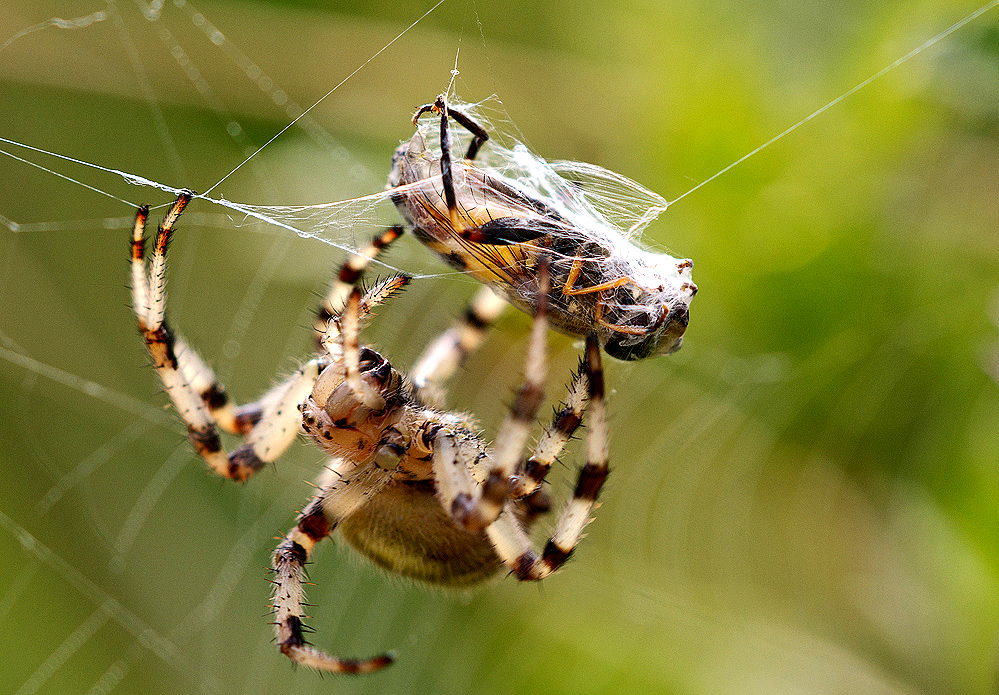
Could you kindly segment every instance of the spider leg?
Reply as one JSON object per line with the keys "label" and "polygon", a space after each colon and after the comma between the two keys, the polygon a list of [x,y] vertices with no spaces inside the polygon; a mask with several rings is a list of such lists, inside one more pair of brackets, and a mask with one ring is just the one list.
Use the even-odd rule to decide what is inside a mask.
{"label": "spider leg", "polygon": [[[517,391],[509,412],[498,433],[485,482],[471,490],[459,491],[446,507],[459,526],[472,531],[482,530],[497,519],[510,495],[512,477],[515,473],[544,393],[543,388],[546,371],[545,347],[547,328],[547,300],[550,283],[548,256],[542,256],[538,265],[538,295],[528,350],[523,383]],[[438,458],[434,458],[435,475],[438,473]]]}
{"label": "spider leg", "polygon": [[359,344],[361,292],[360,288],[354,287],[350,294],[344,311],[340,318],[340,326],[344,364],[346,368],[346,382],[358,400],[366,407],[374,413],[380,413],[385,409],[386,401],[382,394],[366,380],[362,379],[360,367]]}
{"label": "spider leg", "polygon": [[554,461],[561,453],[580,425],[586,407],[588,383],[585,361],[581,361],[579,367],[569,387],[567,396],[562,408],[556,412],[551,422],[540,437],[533,454],[524,464],[523,469],[512,478],[511,499],[519,499],[534,494],[547,475]]}
{"label": "spider leg", "polygon": [[583,529],[589,521],[600,490],[608,474],[607,428],[599,344],[595,334],[591,333],[587,336],[585,365],[588,388],[589,429],[587,439],[587,463],[580,468],[573,495],[561,513],[554,532],[539,556],[532,548],[530,540],[514,516],[511,503],[507,503],[502,514],[486,531],[498,555],[520,580],[540,580],[557,570],[569,557],[580,538]]}
{"label": "spider leg", "polygon": [[340,267],[337,277],[331,285],[318,311],[314,325],[320,346],[331,319],[338,315],[344,306],[351,291],[359,281],[363,272],[380,253],[403,234],[404,228],[398,225],[387,228],[380,234],[371,239],[366,245],[348,257]]}
{"label": "spider leg", "polygon": [[262,417],[266,396],[256,402],[243,405],[234,404],[212,370],[182,336],[174,333],[174,351],[183,377],[200,396],[216,425],[231,434],[246,434]]}
{"label": "spider leg", "polygon": [[383,446],[373,463],[363,466],[356,466],[344,460],[333,460],[318,481],[320,489],[301,513],[296,524],[273,554],[274,587],[272,607],[275,615],[275,634],[280,651],[296,663],[319,670],[337,673],[360,674],[378,670],[392,663],[393,657],[390,653],[364,659],[347,659],[330,655],[310,645],[304,638],[303,612],[305,567],[316,544],[331,533],[341,521],[358,509],[389,482],[392,476],[391,460],[398,462],[397,450]]}
{"label": "spider leg", "polygon": [[[300,416],[295,406],[306,397],[326,358],[317,358],[308,362],[256,402],[242,407],[232,407],[216,377],[196,352],[170,330],[166,322],[166,249],[174,226],[193,194],[185,191],[178,198],[159,227],[148,274],[143,260],[145,226],[149,208],[139,208],[133,232],[131,260],[133,307],[155,369],[175,408],[187,427],[189,437],[196,451],[217,474],[236,480],[244,481],[268,462],[275,460],[290,444],[300,430]],[[246,442],[230,455],[223,449],[216,426],[215,413],[220,415],[219,425],[246,437]]]}
{"label": "spider leg", "polygon": [[411,372],[411,378],[417,397],[423,401],[436,407],[443,407],[445,398],[444,384],[484,340],[487,331],[499,317],[507,303],[488,287],[482,287],[467,305],[463,316],[446,331],[437,337],[424,351]]}
{"label": "spider leg", "polygon": [[433,454],[432,463],[438,498],[443,506],[459,524],[463,518],[459,515],[468,508],[470,501],[479,487],[479,482],[474,478],[472,471],[483,453],[474,447],[465,446],[466,440],[446,430],[438,430],[432,433],[432,440],[430,444]]}

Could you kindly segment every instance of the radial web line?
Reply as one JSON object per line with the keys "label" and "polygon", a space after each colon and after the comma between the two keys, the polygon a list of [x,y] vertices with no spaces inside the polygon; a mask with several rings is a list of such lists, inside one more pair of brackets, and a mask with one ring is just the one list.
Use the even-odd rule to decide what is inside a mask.
{"label": "radial web line", "polygon": [[275,140],[279,137],[313,109],[331,95],[358,72],[391,46],[444,2],[446,0],[437,0],[439,1],[394,38],[354,70],[312,105],[278,132],[251,154],[231,171],[204,192],[208,194]]}
{"label": "radial web line", "polygon": [[999,5],[999,0],[989,2],[896,60],[780,133],[668,203],[672,205],[756,154],[831,108],[866,86],[940,41],[978,17]]}

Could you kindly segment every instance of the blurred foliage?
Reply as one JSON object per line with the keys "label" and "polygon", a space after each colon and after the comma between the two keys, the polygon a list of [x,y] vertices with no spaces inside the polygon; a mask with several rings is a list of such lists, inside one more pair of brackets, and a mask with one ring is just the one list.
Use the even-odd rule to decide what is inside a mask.
{"label": "blurred foliage", "polygon": [[[0,157],[0,214],[21,231],[0,228],[0,549],[0,692],[306,692],[511,693],[990,693],[996,691],[999,559],[999,15],[988,13],[677,203],[648,232],[647,243],[694,259],[699,290],[683,350],[669,359],[610,367],[613,471],[601,508],[570,566],[539,588],[503,578],[472,594],[437,592],[386,577],[329,543],[313,565],[315,642],[345,656],[397,648],[400,662],[382,674],[337,680],[291,668],[273,647],[265,611],[269,551],[307,496],[320,456],[303,444],[244,487],[206,476],[158,391],[128,309],[126,259],[130,206],[8,157]],[[328,201],[381,190],[395,143],[409,136],[411,109],[443,90],[458,57],[457,94],[468,102],[498,95],[507,129],[548,159],[581,159],[622,172],[672,200],[974,10],[971,2],[578,2],[571,5],[448,0],[377,57],[214,192],[234,200],[277,205]],[[0,50],[0,136],[178,186],[205,190],[288,123],[293,113],[314,103],[431,7],[427,2],[166,2],[151,22],[135,4],[75,1],[0,6],[0,42],[47,20],[107,12],[107,19],[72,31],[51,26],[24,34]],[[236,398],[248,401],[310,349],[310,313],[340,255],[319,242],[246,225],[202,204],[192,207],[172,249],[170,316],[217,369]],[[379,314],[365,337],[402,367],[459,312],[475,286],[464,278],[423,279]],[[521,364],[528,319],[510,312],[453,386],[451,401],[495,432]],[[1,149],[133,202],[167,203],[170,195],[4,143]],[[575,362],[578,345],[553,334],[549,394],[555,399]],[[438,262],[411,238],[392,251],[389,262],[410,272],[441,273]],[[557,497],[569,493],[576,450],[551,485]],[[340,241],[351,244],[374,230],[350,229]],[[247,78],[247,59],[264,77]]]}

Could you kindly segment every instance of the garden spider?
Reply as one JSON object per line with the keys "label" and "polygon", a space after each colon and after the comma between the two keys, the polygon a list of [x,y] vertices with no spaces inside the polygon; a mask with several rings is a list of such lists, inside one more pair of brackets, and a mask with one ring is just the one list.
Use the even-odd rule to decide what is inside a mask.
{"label": "garden spider", "polygon": [[[580,425],[584,410],[588,410],[587,463],[580,468],[575,488],[542,552],[536,552],[527,533],[535,517],[550,507],[540,479],[519,483],[517,496],[507,470],[522,472],[528,464],[521,457],[543,396],[549,263],[541,257],[538,267],[539,290],[526,359],[525,378],[491,449],[464,415],[429,406],[425,397],[440,399],[444,381],[464,355],[474,349],[498,314],[502,301],[487,291],[475,297],[462,321],[438,339],[420,360],[409,380],[373,349],[359,344],[359,332],[373,310],[409,282],[407,276],[394,275],[363,292],[357,284],[366,265],[402,231],[392,227],[345,261],[324,305],[328,316],[317,355],[254,403],[237,407],[231,404],[211,370],[165,323],[166,248],[176,222],[193,194],[183,191],[161,223],[148,269],[144,260],[144,231],[149,208],[139,208],[134,225],[131,259],[133,306],[155,369],[186,427],[195,450],[217,474],[241,482],[277,458],[303,430],[330,458],[318,481],[318,490],[273,554],[275,627],[279,650],[298,664],[329,672],[368,673],[392,663],[392,655],[346,660],[323,652],[306,642],[302,620],[304,567],[317,543],[337,529],[351,546],[385,569],[415,579],[443,585],[471,585],[505,568],[522,580],[540,580],[558,569],[569,557],[580,538],[607,475],[607,432],[599,342],[595,333],[587,336],[585,353],[560,411],[543,433],[529,461],[547,470]],[[229,455],[222,447],[217,427],[243,437],[243,444]]]}

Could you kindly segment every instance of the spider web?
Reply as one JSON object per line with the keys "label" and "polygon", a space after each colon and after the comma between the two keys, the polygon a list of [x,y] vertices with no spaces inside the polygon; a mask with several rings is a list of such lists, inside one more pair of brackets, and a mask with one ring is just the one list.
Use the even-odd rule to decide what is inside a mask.
{"label": "spider web", "polygon": [[[994,303],[997,269],[995,163],[999,161],[996,24],[983,16],[879,83],[687,198],[647,231],[648,242],[693,257],[700,287],[685,348],[673,358],[610,367],[613,473],[600,510],[572,564],[539,589],[502,580],[474,593],[435,592],[384,577],[338,546],[323,544],[312,569],[315,643],[347,656],[397,649],[399,664],[364,679],[324,679],[291,667],[275,652],[266,618],[268,553],[308,496],[320,456],[303,444],[244,487],[218,482],[193,456],[149,369],[127,307],[126,238],[134,203],[166,204],[172,196],[138,180],[206,190],[233,171],[211,195],[274,208],[353,199],[382,190],[394,145],[411,134],[406,118],[445,87],[460,47],[458,95],[472,102],[498,93],[489,122],[552,159],[592,161],[620,170],[674,201],[800,117],[976,10],[958,2],[888,12],[872,3],[790,13],[719,16],[717,7],[631,8],[626,12],[581,2],[572,18],[550,18],[548,12],[448,3],[333,13],[282,5],[172,2],[79,2],[0,9],[3,137],[131,177],[3,145],[26,162],[1,158],[0,248],[0,459],[5,473],[0,508],[0,651],[0,692],[631,692],[986,692],[991,685],[995,608],[996,416]],[[329,245],[203,202],[187,212],[172,250],[170,312],[174,322],[211,362],[235,398],[248,401],[309,351],[311,312],[340,254]],[[414,240],[402,240],[386,259],[389,266],[427,277],[382,311],[364,337],[403,367],[459,312],[474,284],[448,273]],[[519,370],[528,320],[512,312],[456,381],[450,399],[494,433]],[[287,225],[350,249],[396,218],[380,198],[325,226],[289,214]],[[555,400],[574,363],[578,345],[553,335],[549,397]],[[579,451],[573,450],[551,485],[556,500],[568,494]],[[294,120],[295,125],[236,170],[236,166]],[[322,102],[327,89],[364,67]]]}

